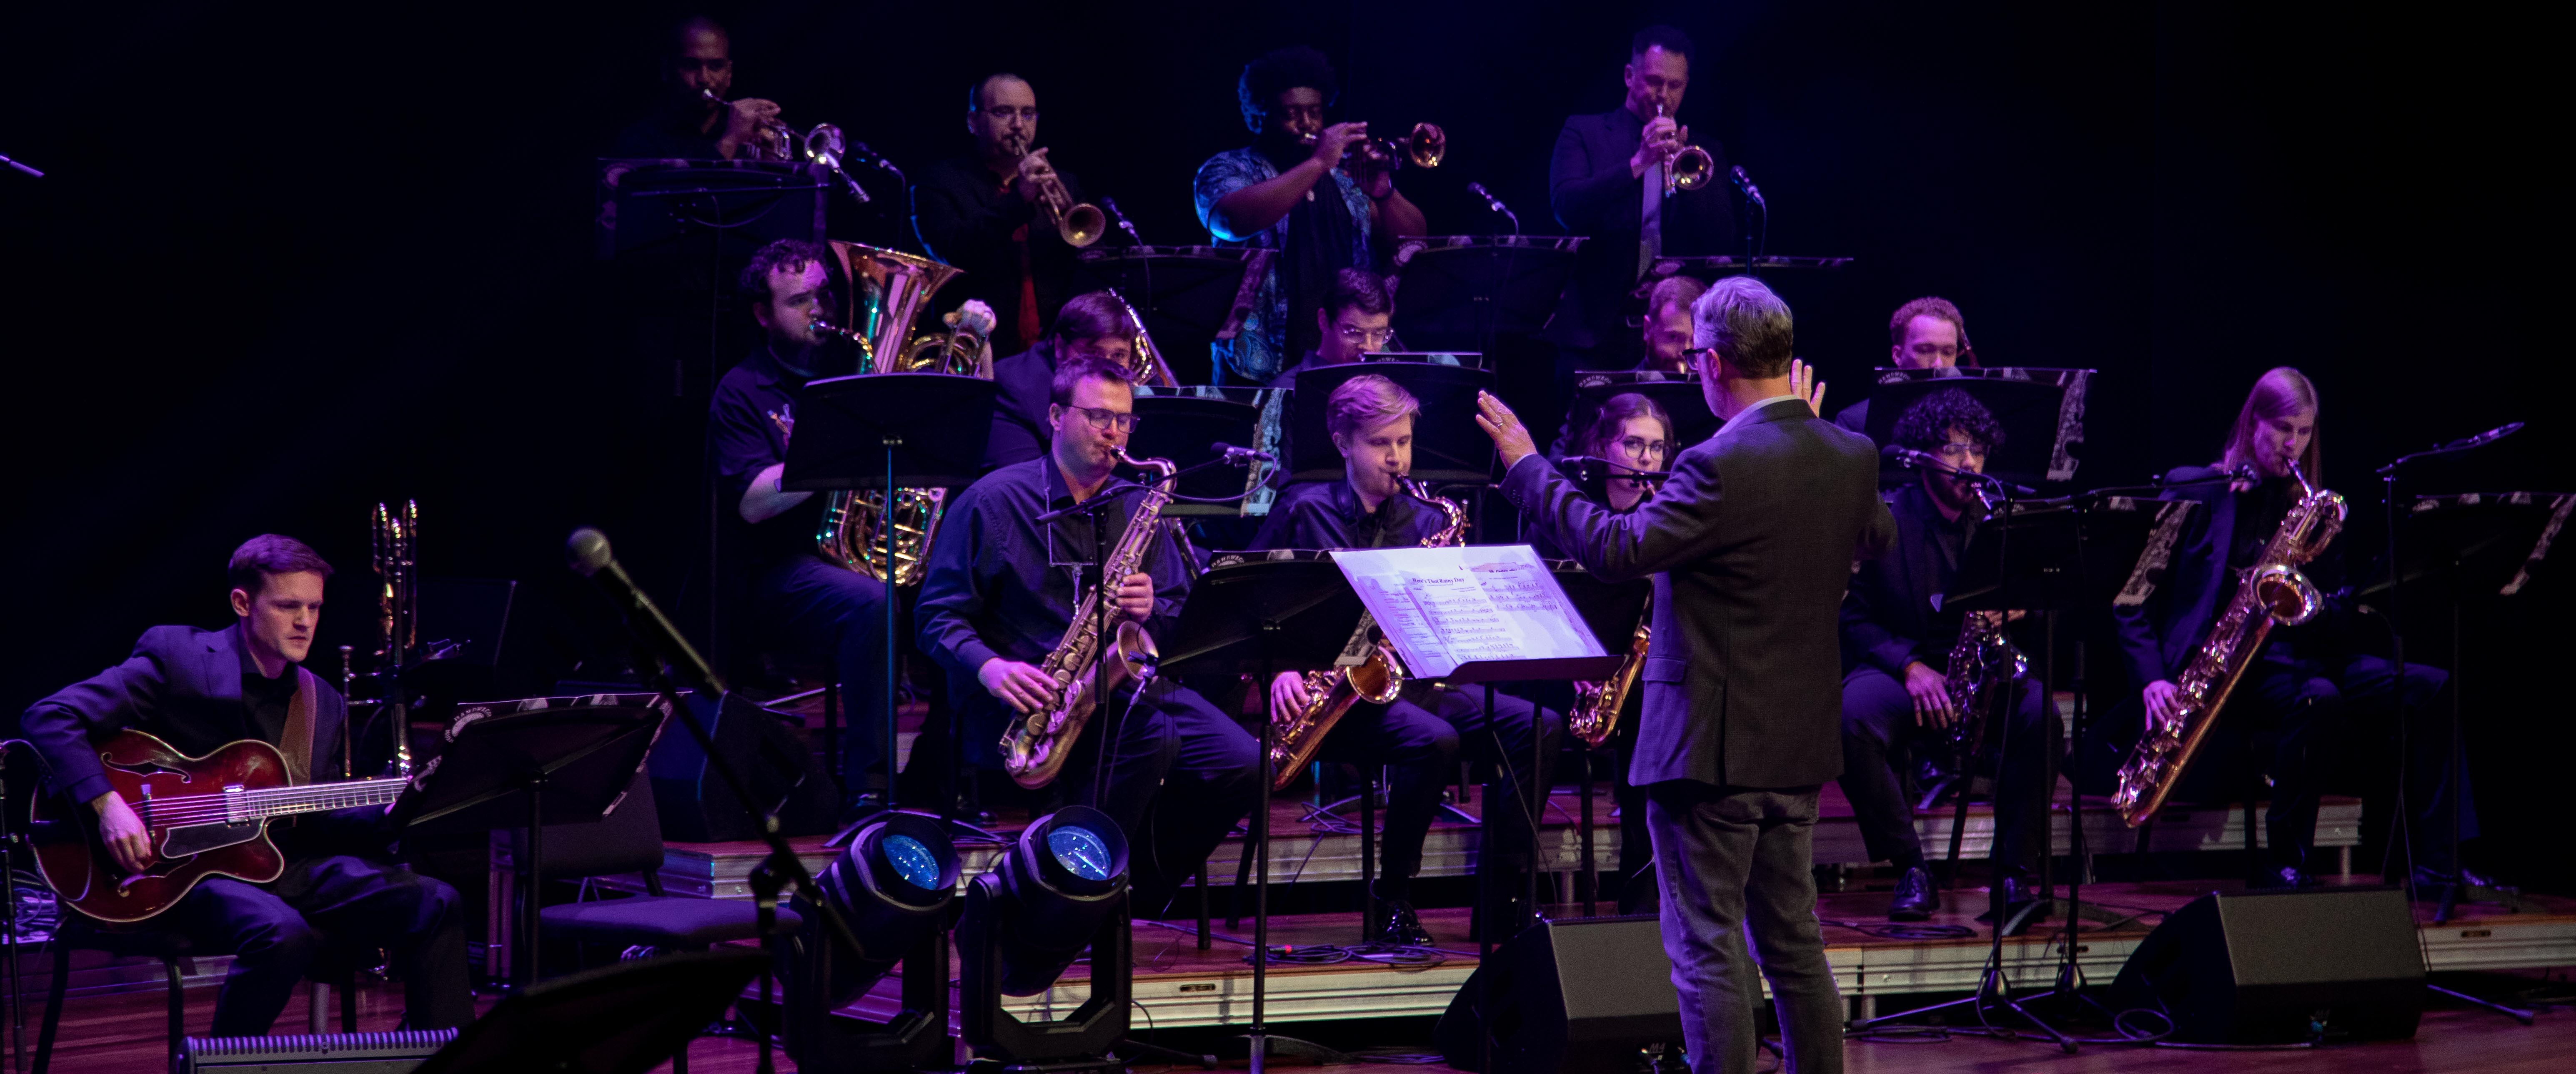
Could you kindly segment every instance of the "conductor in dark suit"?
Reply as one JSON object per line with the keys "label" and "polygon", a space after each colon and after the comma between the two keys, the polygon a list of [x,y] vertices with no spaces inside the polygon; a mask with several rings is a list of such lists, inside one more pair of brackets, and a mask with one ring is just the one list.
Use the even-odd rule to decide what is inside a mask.
{"label": "conductor in dark suit", "polygon": [[1676,120],[1689,80],[1693,48],[1688,36],[1670,26],[1653,26],[1637,32],[1623,76],[1625,96],[1620,107],[1603,114],[1569,116],[1554,147],[1549,176],[1550,206],[1568,234],[1590,237],[1576,252],[1574,275],[1549,330],[1549,340],[1560,345],[1559,370],[1628,368],[1640,359],[1638,333],[1630,323],[1631,295],[1654,257],[1725,254],[1735,249],[1738,233],[1725,183],[1714,181],[1696,190],[1664,194],[1666,170],[1683,145],[1696,144],[1711,156],[1712,176],[1724,176],[1728,167],[1722,145],[1711,139],[1694,140]]}
{"label": "conductor in dark suit", "polygon": [[1692,1068],[1701,1074],[1751,1071],[1759,1036],[1755,1014],[1761,997],[1746,936],[1775,995],[1791,1070],[1807,1074],[1840,1071],[1842,1010],[1822,944],[1810,867],[1820,785],[1842,772],[1837,614],[1856,560],[1876,558],[1893,544],[1895,524],[1876,492],[1877,455],[1868,441],[1822,420],[1793,386],[1791,315],[1779,297],[1750,276],[1723,279],[1695,304],[1695,362],[1709,407],[1726,422],[1711,439],[1680,453],[1661,492],[1627,515],[1615,515],[1587,499],[1539,455],[1529,430],[1496,398],[1483,396],[1479,422],[1495,440],[1506,467],[1503,490],[1538,530],[1605,581],[1654,576],[1654,619],[1631,783],[1648,788],[1648,824],[1662,890],[1662,929]]}
{"label": "conductor in dark suit", "polygon": [[[36,703],[22,718],[24,733],[49,767],[48,788],[92,809],[108,852],[125,870],[140,871],[154,860],[141,820],[109,782],[94,745],[126,728],[152,734],[187,756],[201,756],[236,740],[257,739],[281,747],[300,782],[336,781],[347,723],[345,699],[300,663],[310,651],[329,567],[312,549],[290,538],[267,534],[244,543],[229,562],[236,626],[214,631],[167,625],[146,631],[127,660]],[[387,838],[383,807],[365,806],[270,824],[286,865],[277,880],[259,884],[220,875],[206,878],[153,923],[184,933],[202,954],[233,954],[235,960],[215,1006],[212,1035],[265,1035],[328,937],[389,949],[406,988],[408,1029],[460,1027],[474,1016],[468,986],[462,898],[451,886],[378,859]]]}

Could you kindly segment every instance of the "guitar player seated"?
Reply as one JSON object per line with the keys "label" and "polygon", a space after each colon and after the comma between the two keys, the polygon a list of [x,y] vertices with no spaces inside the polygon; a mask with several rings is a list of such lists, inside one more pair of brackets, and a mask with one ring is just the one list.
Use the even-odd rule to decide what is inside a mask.
{"label": "guitar player seated", "polygon": [[[279,747],[298,783],[336,780],[347,721],[344,697],[300,664],[311,648],[331,568],[311,548],[291,538],[264,534],[243,544],[229,560],[230,602],[238,623],[217,631],[163,625],[146,631],[126,661],[37,703],[23,717],[24,732],[49,767],[49,789],[94,811],[108,853],[123,870],[141,871],[154,860],[137,813],[112,787],[95,746],[127,728],[156,736],[183,755],[199,758],[237,739],[257,739]],[[384,946],[406,987],[406,1029],[456,1028],[471,1020],[462,901],[453,887],[383,860],[386,806],[371,805],[271,822],[268,829],[284,858],[284,872],[268,883],[209,875],[146,927],[167,927],[187,936],[201,953],[236,955],[216,1006],[211,1032],[216,1036],[265,1035],[327,939],[356,948]]]}

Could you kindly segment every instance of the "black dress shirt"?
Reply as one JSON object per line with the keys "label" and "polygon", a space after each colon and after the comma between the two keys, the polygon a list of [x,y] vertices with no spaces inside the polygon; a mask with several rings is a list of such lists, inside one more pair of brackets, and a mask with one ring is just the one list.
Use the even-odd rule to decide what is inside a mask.
{"label": "black dress shirt", "polygon": [[1908,664],[1918,661],[1943,671],[1962,618],[1958,610],[1941,608],[1942,599],[1955,580],[1961,554],[1974,530],[1965,513],[1956,521],[1946,519],[1919,479],[1886,497],[1896,525],[1896,543],[1886,556],[1861,563],[1843,602],[1840,615],[1845,669],[1860,665],[1872,666],[1901,681]]}
{"label": "black dress shirt", "polygon": [[1292,549],[1366,549],[1419,546],[1444,528],[1447,519],[1440,511],[1404,495],[1388,497],[1375,512],[1368,511],[1347,479],[1295,483],[1282,490],[1254,539],[1251,550]]}
{"label": "black dress shirt", "polygon": [[828,496],[818,492],[786,511],[756,524],[743,523],[739,510],[742,498],[760,472],[785,458],[794,414],[794,401],[806,380],[780,367],[765,345],[721,377],[710,404],[709,450],[729,547],[741,550],[745,564],[762,567],[785,556],[810,553]]}
{"label": "black dress shirt", "polygon": [[[1069,626],[1080,581],[1087,581],[1097,560],[1090,518],[1077,513],[1040,526],[1035,518],[1074,503],[1051,456],[995,469],[952,500],[930,551],[928,571],[915,612],[921,648],[967,684],[991,658],[1037,663],[1057,646]],[[1158,598],[1147,630],[1158,634],[1172,624],[1190,585],[1179,552],[1166,532],[1153,540],[1139,569],[1155,577]],[[1114,546],[1126,529],[1143,486],[1115,480],[1100,495],[1111,499],[1101,519],[1105,542]],[[1002,704],[979,687],[955,695],[968,714],[995,715]]]}
{"label": "black dress shirt", "polygon": [[[1576,253],[1574,277],[1548,330],[1549,340],[1574,348],[1594,351],[1600,367],[1617,368],[1633,362],[1643,346],[1627,320],[1636,304],[1628,296],[1637,283],[1644,179],[1630,174],[1628,162],[1641,144],[1644,122],[1623,106],[1605,114],[1569,116],[1556,143],[1549,174],[1550,202],[1557,220],[1571,234],[1590,237]],[[1714,181],[1698,190],[1677,193],[1666,202],[1661,218],[1662,252],[1670,257],[1735,253],[1739,238],[1726,183]],[[1693,141],[1710,154],[1717,177],[1725,175],[1728,167],[1722,144],[1705,137]]]}
{"label": "black dress shirt", "polygon": [[[1037,323],[1042,331],[1069,297],[1077,251],[1041,220],[1035,206],[989,170],[980,156],[969,154],[924,168],[915,190],[916,226],[923,244],[938,258],[964,271],[962,277],[944,289],[935,304],[943,313],[976,298],[993,307],[998,322],[991,339],[996,354],[1013,354],[1035,343],[1020,332],[1023,279],[1034,283]],[[1056,174],[1077,204],[1085,201],[1080,184],[1071,173],[1058,168]]]}

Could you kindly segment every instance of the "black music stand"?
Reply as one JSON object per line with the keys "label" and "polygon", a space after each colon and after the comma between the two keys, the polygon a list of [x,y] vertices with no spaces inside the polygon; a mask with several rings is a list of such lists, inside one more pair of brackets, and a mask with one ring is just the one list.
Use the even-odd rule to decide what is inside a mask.
{"label": "black music stand", "polygon": [[1655,284],[1673,275],[1685,274],[1707,281],[1734,275],[1758,275],[1765,272],[1789,271],[1794,273],[1838,271],[1850,266],[1856,260],[1851,257],[1831,257],[1780,255],[1749,257],[1730,255],[1662,257],[1650,265],[1633,297],[1642,299]]}
{"label": "black music stand", "polygon": [[1601,406],[1614,396],[1630,393],[1642,394],[1657,403],[1673,418],[1675,438],[1670,448],[1673,455],[1712,436],[1724,423],[1711,412],[1698,379],[1684,375],[1633,371],[1585,371],[1577,374],[1575,395],[1559,439],[1550,452],[1557,456],[1581,453],[1573,450],[1573,437],[1579,437],[1597,416]]}
{"label": "black music stand", "polygon": [[[935,373],[881,373],[809,381],[797,398],[799,434],[791,440],[780,482],[786,491],[960,487],[979,477],[998,388],[990,379]],[[898,754],[896,723],[901,675],[900,603],[894,591],[894,496],[882,496],[881,534],[888,581],[885,605],[885,808],[894,809]],[[956,817],[956,766],[964,762],[954,741],[961,721],[951,720],[951,766],[939,813],[955,837],[999,842],[999,837]]]}
{"label": "black music stand", "polygon": [[1494,389],[1498,378],[1490,371],[1435,363],[1359,362],[1299,371],[1284,426],[1286,481],[1335,480],[1344,477],[1345,466],[1326,429],[1326,402],[1334,390],[1359,375],[1385,375],[1420,401],[1424,418],[1416,423],[1413,478],[1433,484],[1489,484],[1496,458],[1493,443],[1471,419],[1477,412],[1477,394]]}
{"label": "black music stand", "polygon": [[525,831],[516,853],[524,875],[514,972],[519,988],[539,982],[542,837],[545,825],[596,823],[618,804],[644,763],[669,714],[651,705],[579,705],[504,712],[489,706],[461,705],[447,733],[451,740],[434,765],[422,771],[391,813],[397,830],[427,835],[515,828]]}
{"label": "black music stand", "polygon": [[[1138,458],[1164,458],[1186,470],[1220,457],[1212,445],[1220,443],[1241,447],[1254,447],[1261,408],[1250,401],[1185,394],[1164,394],[1165,388],[1153,394],[1138,394],[1133,401],[1138,420],[1130,442],[1129,455]],[[1212,467],[1183,477],[1177,489],[1182,496],[1216,499],[1235,498],[1235,503],[1191,503],[1176,499],[1162,508],[1162,516],[1237,516],[1243,511],[1239,500],[1248,489],[1246,476],[1230,467]],[[1251,390],[1232,389],[1249,397]]]}
{"label": "black music stand", "polygon": [[[2516,892],[2468,884],[2460,857],[2461,829],[2460,806],[2465,794],[2466,749],[2461,723],[2463,609],[2470,604],[2501,601],[2547,585],[2550,569],[2549,555],[2568,519],[2576,513],[2576,494],[2513,492],[2415,496],[2398,522],[2398,569],[2392,573],[2384,559],[2364,575],[2377,581],[2353,595],[2391,607],[2398,601],[2387,596],[2391,588],[2425,587],[2451,608],[2451,699],[2446,757],[2452,875],[2440,884],[2434,923],[2448,923],[2462,900],[2499,903],[2516,912],[2523,908]],[[2529,1023],[2528,1012],[2506,1011]],[[2461,996],[2503,1011],[2487,1001]],[[2409,884],[2414,883],[2410,853]]]}
{"label": "black music stand", "polygon": [[[1220,556],[1194,584],[1172,634],[1184,646],[1161,658],[1162,673],[1175,676],[1255,674],[1256,689],[1264,696],[1277,671],[1330,668],[1364,609],[1356,592],[1328,557],[1274,559],[1252,553]],[[1270,763],[1274,726],[1265,708],[1260,722],[1258,794],[1245,853],[1255,856],[1255,883],[1252,1017],[1247,1036],[1252,1071],[1260,1071],[1272,1051],[1334,1063],[1351,1063],[1350,1057],[1311,1042],[1266,1034],[1267,911],[1270,799],[1274,776]]]}
{"label": "black music stand", "polygon": [[1573,272],[1576,248],[1585,240],[1580,237],[1507,235],[1503,236],[1445,236],[1402,240],[1394,260],[1397,266],[1393,326],[1409,347],[1427,350],[1491,353],[1493,340],[1501,333],[1534,334],[1549,321]]}
{"label": "black music stand", "polygon": [[[2006,439],[1988,458],[1985,472],[2024,484],[2071,481],[2080,459],[2074,445],[2083,441],[2082,420],[2086,391],[2093,369],[1961,368],[1922,370],[1883,368],[1875,371],[1879,381],[1869,398],[1865,433],[1876,445],[1892,445],[1894,428],[1910,405],[1935,392],[1951,388],[1963,389],[1985,407],[2005,429]],[[1882,482],[1912,480],[1901,472],[1901,463],[1882,463]]]}
{"label": "black music stand", "polygon": [[[1652,592],[1652,582],[1643,578],[1622,583],[1604,582],[1570,561],[1551,561],[1550,570],[1606,652],[1623,656],[1632,654],[1634,635]],[[1593,834],[1594,797],[1590,758],[1593,747],[1576,740],[1583,762],[1583,778],[1578,781],[1580,794],[1579,837],[1583,903],[1586,916],[1593,915],[1597,896],[1597,861]]]}
{"label": "black music stand", "polygon": [[1206,383],[1212,341],[1234,338],[1250,308],[1252,296],[1276,251],[1235,247],[1130,246],[1114,248],[1096,247],[1077,254],[1073,294],[1102,289],[1113,290],[1135,310],[1168,362],[1181,354],[1199,383]]}

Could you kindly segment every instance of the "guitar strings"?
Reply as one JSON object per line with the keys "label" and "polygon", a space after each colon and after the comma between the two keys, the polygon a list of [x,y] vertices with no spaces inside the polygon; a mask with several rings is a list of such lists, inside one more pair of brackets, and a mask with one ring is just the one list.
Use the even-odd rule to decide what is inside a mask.
{"label": "guitar strings", "polygon": [[[398,778],[328,784],[292,786],[246,791],[241,797],[239,815],[243,820],[260,819],[285,813],[299,813],[383,803],[393,799],[379,796],[391,792],[397,795],[409,782]],[[153,823],[168,826],[231,821],[236,815],[234,804],[222,790],[170,799],[144,799],[138,812],[148,813]]]}

